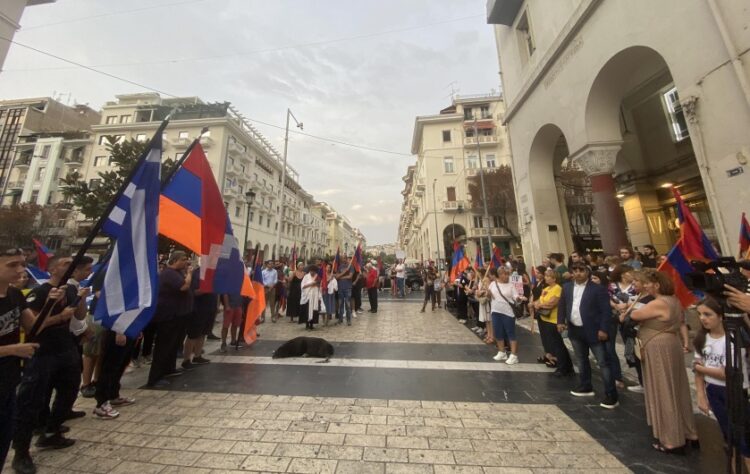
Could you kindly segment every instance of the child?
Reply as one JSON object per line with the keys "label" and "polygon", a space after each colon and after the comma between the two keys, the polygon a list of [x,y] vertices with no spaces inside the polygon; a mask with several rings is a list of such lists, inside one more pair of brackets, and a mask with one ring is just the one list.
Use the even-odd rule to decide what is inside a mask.
{"label": "child", "polygon": [[[726,441],[728,437],[728,418],[727,395],[725,375],[726,356],[725,333],[723,326],[723,311],[718,302],[712,298],[708,297],[699,303],[697,308],[702,326],[694,339],[695,355],[694,366],[698,408],[707,415],[709,410],[714,413]],[[743,438],[740,449],[746,469],[750,469],[750,450]],[[745,378],[744,387],[748,387],[747,378]]]}

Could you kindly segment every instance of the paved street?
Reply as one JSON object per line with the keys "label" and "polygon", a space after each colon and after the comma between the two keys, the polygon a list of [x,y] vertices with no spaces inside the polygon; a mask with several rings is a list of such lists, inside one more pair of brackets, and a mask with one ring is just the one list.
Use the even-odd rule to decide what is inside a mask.
{"label": "paved street", "polygon": [[[623,392],[620,407],[612,411],[599,408],[597,399],[579,400],[568,394],[576,379],[558,379],[548,375],[549,370],[534,361],[541,350],[537,335],[521,330],[520,364],[512,367],[489,359],[495,353],[445,310],[419,313],[418,293],[404,301],[383,300],[377,316],[366,312],[350,327],[340,326],[316,329],[312,334],[332,341],[337,352],[328,365],[311,358],[272,360],[269,356],[281,342],[306,332],[302,326],[284,321],[260,326],[261,338],[254,346],[220,355],[212,344],[208,351],[213,362],[174,380],[172,390],[143,390],[146,367],[125,375],[125,392],[137,398],[137,404],[123,409],[118,420],[102,421],[89,416],[69,423],[77,445],[68,450],[32,453],[44,472],[199,473],[245,471],[272,472],[445,473],[646,472],[699,472],[699,464],[708,462],[716,449],[706,437],[714,426],[700,421],[704,456],[669,457],[651,450],[641,395]],[[93,401],[79,398],[79,407],[91,411]]]}

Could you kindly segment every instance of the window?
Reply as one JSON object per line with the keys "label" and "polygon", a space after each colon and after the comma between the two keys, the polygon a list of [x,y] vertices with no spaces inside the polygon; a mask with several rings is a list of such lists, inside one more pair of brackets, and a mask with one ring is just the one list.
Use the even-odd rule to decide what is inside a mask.
{"label": "window", "polygon": [[473,216],[473,223],[475,228],[484,228],[484,220],[482,216]]}
{"label": "window", "polygon": [[464,119],[467,120],[473,120],[474,118],[473,109],[470,107],[465,107],[464,110]]}
{"label": "window", "polygon": [[225,201],[224,203],[225,209],[228,209],[229,203]]}
{"label": "window", "polygon": [[43,179],[46,169],[46,167],[42,167],[38,168],[36,177],[35,181],[40,181]]}
{"label": "window", "polygon": [[254,220],[254,212],[252,211],[250,211],[249,216],[249,222],[253,222]]}
{"label": "window", "polygon": [[233,184],[232,180],[231,180],[227,178],[225,180],[225,190],[231,188]]}
{"label": "window", "polygon": [[111,144],[119,143],[123,141],[124,137],[123,135],[104,135],[100,136],[98,144],[101,145],[105,146]]}
{"label": "window", "polygon": [[108,156],[96,156],[94,159],[94,166],[96,167],[100,166],[104,166],[108,164],[109,158]]}
{"label": "window", "polygon": [[497,228],[499,228],[506,227],[506,221],[504,217],[505,216],[497,215],[496,216],[492,216],[492,227]]}
{"label": "window", "polygon": [[492,117],[490,113],[489,106],[490,105],[482,105],[480,108],[480,117],[483,119],[488,119]]}
{"label": "window", "polygon": [[452,157],[444,157],[444,173],[453,173],[455,172],[454,167],[454,161]]}
{"label": "window", "polygon": [[496,168],[497,167],[495,155],[493,154],[487,154],[485,157],[486,161],[486,165],[488,169]]}
{"label": "window", "polygon": [[676,143],[689,137],[689,134],[686,121],[682,107],[679,101],[679,97],[676,88],[673,87],[663,94],[663,99],[666,107],[668,118],[671,126],[673,139]]}
{"label": "window", "polygon": [[455,187],[448,187],[446,188],[447,200],[450,201],[456,201],[456,192]]}
{"label": "window", "polygon": [[131,118],[131,116],[129,115],[121,115],[120,118],[120,123],[122,124],[126,124],[130,122]]}
{"label": "window", "polygon": [[235,217],[240,217],[241,213],[241,208],[240,206],[236,206],[235,209]]}
{"label": "window", "polygon": [[239,193],[244,195],[244,189],[242,185],[238,185],[238,191]]}
{"label": "window", "polygon": [[99,189],[97,188],[101,185],[102,181],[100,178],[94,178],[89,181],[89,189],[92,190]]}
{"label": "window", "polygon": [[523,64],[527,63],[530,58],[533,54],[535,50],[535,43],[530,25],[528,14],[526,10],[521,16],[517,24],[516,29],[519,51]]}
{"label": "window", "polygon": [[443,130],[442,133],[443,142],[451,142],[451,131],[449,130]]}
{"label": "window", "polygon": [[152,121],[152,116],[153,110],[140,110],[136,112],[135,121],[138,122],[148,122]]}
{"label": "window", "polygon": [[146,134],[142,134],[142,133],[136,135],[136,141],[139,142],[145,142],[147,141],[147,137]]}
{"label": "window", "polygon": [[467,168],[471,170],[476,169],[479,167],[479,163],[478,159],[476,155],[471,155],[467,156],[466,161]]}
{"label": "window", "polygon": [[241,164],[240,166],[240,170],[241,174],[245,175],[246,168],[244,164]]}
{"label": "window", "polygon": [[41,157],[41,159],[48,159],[51,150],[51,146],[49,145],[45,145],[42,150]]}
{"label": "window", "polygon": [[106,124],[116,124],[117,122],[117,116],[107,116],[106,119]]}
{"label": "window", "polygon": [[30,201],[32,203],[37,203],[39,192],[38,190],[34,190],[32,193]]}
{"label": "window", "polygon": [[186,131],[180,131],[178,135],[178,138],[181,139],[189,139],[189,133]]}

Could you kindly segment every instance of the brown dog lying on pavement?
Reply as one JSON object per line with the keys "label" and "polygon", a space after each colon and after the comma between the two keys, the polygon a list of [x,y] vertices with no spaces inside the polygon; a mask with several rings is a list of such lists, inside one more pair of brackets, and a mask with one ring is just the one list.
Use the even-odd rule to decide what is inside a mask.
{"label": "brown dog lying on pavement", "polygon": [[334,349],[332,345],[324,339],[315,337],[303,337],[297,337],[282,344],[273,354],[272,359],[295,357],[318,357],[325,358],[327,362],[334,353]]}

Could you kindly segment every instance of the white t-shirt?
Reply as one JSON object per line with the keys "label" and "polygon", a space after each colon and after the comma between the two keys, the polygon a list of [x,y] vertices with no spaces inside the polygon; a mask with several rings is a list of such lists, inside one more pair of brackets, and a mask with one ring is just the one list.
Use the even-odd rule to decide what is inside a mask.
{"label": "white t-shirt", "polygon": [[[694,358],[702,363],[702,365],[708,368],[723,368],[726,364],[726,343],[725,336],[718,338],[714,338],[707,334],[705,344],[701,353],[695,352]],[[726,380],[721,380],[704,374],[704,378],[706,382],[715,385],[722,386],[726,386]],[[743,367],[747,373],[745,359],[746,353],[743,348]],[[748,378],[746,374],[744,379],[743,386],[748,389]]]}
{"label": "white t-shirt", "polygon": [[571,312],[570,317],[570,321],[572,325],[580,327],[584,325],[583,324],[582,317],[580,313],[580,305],[585,288],[587,283],[580,284],[574,283],[573,299]]}
{"label": "white t-shirt", "polygon": [[[495,281],[490,284],[489,289],[491,296],[491,312],[504,314],[514,318],[514,314],[509,302],[514,302],[519,295],[513,283],[500,283]],[[501,292],[505,298],[505,299],[501,296]]]}
{"label": "white t-shirt", "polygon": [[403,264],[399,264],[395,266],[396,273],[396,277],[399,278],[405,278],[405,265]]}

